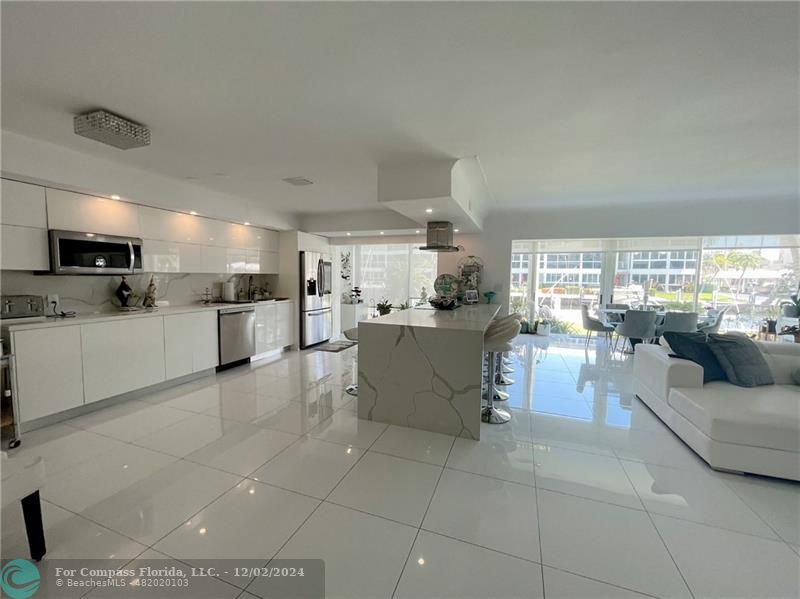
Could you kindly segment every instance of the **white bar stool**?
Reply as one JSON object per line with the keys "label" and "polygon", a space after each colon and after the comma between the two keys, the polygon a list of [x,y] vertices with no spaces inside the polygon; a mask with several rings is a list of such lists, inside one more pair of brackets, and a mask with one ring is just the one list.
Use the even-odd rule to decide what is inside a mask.
{"label": "white bar stool", "polygon": [[497,354],[507,351],[511,351],[512,347],[510,341],[518,335],[521,327],[519,322],[515,321],[501,323],[496,327],[490,327],[484,338],[484,352],[488,353],[489,363],[487,382],[487,404],[481,411],[481,421],[493,424],[501,424],[507,422],[511,419],[510,412],[494,407],[495,395],[495,368],[497,361]]}

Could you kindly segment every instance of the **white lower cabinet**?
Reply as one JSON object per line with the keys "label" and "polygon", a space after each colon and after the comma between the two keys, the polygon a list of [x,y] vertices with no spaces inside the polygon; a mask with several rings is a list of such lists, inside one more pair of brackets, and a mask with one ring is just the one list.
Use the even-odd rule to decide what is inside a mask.
{"label": "white lower cabinet", "polygon": [[281,302],[278,303],[256,305],[256,355],[293,344],[293,302]]}
{"label": "white lower cabinet", "polygon": [[12,334],[17,390],[19,400],[20,422],[24,423],[83,405],[84,401],[82,374],[81,326],[62,326],[49,328],[20,331]]}
{"label": "white lower cabinet", "polygon": [[276,319],[277,323],[276,342],[277,347],[282,348],[293,344],[294,320],[293,302],[281,302],[276,305],[277,311]]}
{"label": "white lower cabinet", "polygon": [[150,317],[82,325],[81,329],[81,343],[83,359],[84,391],[85,403],[89,403],[152,385],[165,380],[164,318]]}
{"label": "white lower cabinet", "polygon": [[256,306],[256,354],[260,354],[275,349],[276,333],[277,324],[276,319],[277,312],[276,308],[276,304],[262,304]]}
{"label": "white lower cabinet", "polygon": [[172,379],[216,367],[218,363],[218,334],[217,311],[206,311],[164,316],[164,338],[166,379]]}

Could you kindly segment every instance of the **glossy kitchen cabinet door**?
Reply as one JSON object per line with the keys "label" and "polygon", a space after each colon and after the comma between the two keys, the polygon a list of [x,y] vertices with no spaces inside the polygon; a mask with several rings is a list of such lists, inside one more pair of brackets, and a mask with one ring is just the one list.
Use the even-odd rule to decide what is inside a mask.
{"label": "glossy kitchen cabinet door", "polygon": [[281,302],[276,304],[277,313],[276,316],[276,345],[281,348],[293,344],[294,320],[294,306],[293,302]]}
{"label": "glossy kitchen cabinet door", "polygon": [[277,315],[276,304],[272,303],[268,304],[261,304],[256,306],[256,354],[264,353],[272,350],[276,348],[276,342],[277,338],[276,333],[277,326],[276,317]]}
{"label": "glossy kitchen cabinet door", "polygon": [[46,271],[50,268],[49,255],[48,235],[46,229],[23,226],[8,225],[4,224],[0,226],[0,268],[7,270]]}
{"label": "glossy kitchen cabinet door", "polygon": [[81,325],[85,403],[90,403],[165,381],[164,319],[159,316]]}
{"label": "glossy kitchen cabinet door", "polygon": [[141,237],[138,206],[124,201],[114,200],[49,188],[46,191],[48,228],[74,231],[99,233],[109,235]]}
{"label": "glossy kitchen cabinet door", "polygon": [[81,334],[80,326],[62,326],[57,327],[19,331],[12,334],[20,418],[23,423],[80,406],[84,404],[84,393],[82,377]]}
{"label": "glossy kitchen cabinet door", "polygon": [[172,379],[216,367],[218,363],[218,338],[217,311],[204,311],[184,314],[164,316],[164,335],[166,379]]}
{"label": "glossy kitchen cabinet door", "polygon": [[0,204],[0,222],[5,225],[12,225],[46,229],[47,223],[45,187],[5,179],[1,179],[0,184],[0,196],[2,200]]}

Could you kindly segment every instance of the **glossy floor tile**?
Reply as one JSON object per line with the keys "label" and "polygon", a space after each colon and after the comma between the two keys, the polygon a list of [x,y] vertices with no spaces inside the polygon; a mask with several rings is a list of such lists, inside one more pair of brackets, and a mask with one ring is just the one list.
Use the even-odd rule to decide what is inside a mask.
{"label": "glossy floor tile", "polygon": [[426,530],[533,561],[540,562],[540,555],[536,492],[533,487],[454,470],[447,469],[442,475],[422,526]]}
{"label": "glossy floor tile", "polygon": [[642,511],[539,489],[538,496],[543,564],[570,571],[605,582],[660,597],[692,597],[679,572],[652,523],[648,514]]}
{"label": "glossy floor tile", "polygon": [[[46,559],[131,559],[146,549],[146,546],[112,530],[61,508],[45,501],[41,504],[47,550]],[[29,557],[29,551],[21,507],[18,503],[3,508],[2,519],[2,559]]]}
{"label": "glossy floor tile", "polygon": [[299,440],[250,475],[249,478],[322,499],[326,498],[362,455],[363,450],[350,446],[344,446],[306,437]]}
{"label": "glossy floor tile", "polygon": [[800,558],[784,543],[656,515],[652,518],[691,589],[696,597],[744,597],[787,598],[800,596]]}
{"label": "glossy floor tile", "polygon": [[249,424],[243,424],[226,432],[224,436],[187,455],[184,459],[243,476],[247,476],[298,439],[297,435],[266,429]]}
{"label": "glossy floor tile", "polygon": [[420,525],[442,471],[441,467],[378,453],[369,452],[357,463],[335,488],[328,498],[330,502],[346,506],[417,527]]}
{"label": "glossy floor tile", "polygon": [[456,599],[499,597],[506,599],[543,597],[541,569],[540,565],[425,531],[421,531],[409,556],[395,596],[404,599],[449,598]]}
{"label": "glossy floor tile", "polygon": [[605,583],[546,566],[543,567],[545,596],[549,599],[640,599],[649,596]]}
{"label": "glossy floor tile", "polygon": [[[151,558],[195,562],[233,557],[264,565],[275,557],[325,560],[327,597],[498,597],[596,598],[675,597],[800,597],[800,483],[713,472],[632,394],[632,356],[612,357],[579,343],[571,347],[522,334],[510,355],[515,383],[502,407],[513,415],[506,425],[482,424],[479,442],[357,419],[357,401],[342,389],[353,377],[357,347],[337,353],[290,352],[164,389],[26,434],[11,459],[45,458],[48,479],[41,492],[50,558],[73,557]],[[19,504],[2,509],[2,558],[28,556]],[[262,579],[207,579],[209,597],[273,597]],[[97,590],[89,598],[108,596]]]}
{"label": "glossy floor tile", "polygon": [[155,549],[175,558],[190,562],[197,560],[246,559],[261,560],[265,565],[316,508],[320,504],[318,500],[254,481],[246,479],[211,504],[182,522],[174,531],[156,544]]}
{"label": "glossy floor tile", "polygon": [[534,449],[536,484],[538,488],[556,491],[638,509],[643,509],[642,504],[621,463],[617,458],[594,454],[553,446],[537,444]]}
{"label": "glossy floor tile", "polygon": [[445,462],[455,439],[453,436],[410,428],[390,425],[381,435],[371,448],[374,451],[395,456],[442,466]]}
{"label": "glossy floor tile", "polygon": [[[392,597],[417,532],[415,528],[346,508],[327,503],[323,503],[277,555],[277,559],[294,559],[311,558],[324,560],[326,572],[326,597],[330,599],[379,599]],[[247,589],[258,596],[262,583],[257,578]]]}

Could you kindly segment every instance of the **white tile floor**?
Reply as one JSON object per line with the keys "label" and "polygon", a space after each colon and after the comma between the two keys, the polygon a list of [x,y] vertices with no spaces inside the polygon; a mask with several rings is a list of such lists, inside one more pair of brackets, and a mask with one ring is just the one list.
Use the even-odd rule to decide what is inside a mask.
{"label": "white tile floor", "polygon": [[[43,491],[48,557],[140,559],[163,556],[189,563],[200,559],[251,558],[266,563],[273,558],[324,558],[327,597],[549,597],[800,597],[800,484],[717,473],[709,469],[631,394],[631,358],[620,361],[581,346],[540,348],[524,335],[517,344],[509,407],[514,419],[504,426],[483,425],[480,442],[358,420],[355,401],[342,391],[353,375],[355,349],[337,353],[295,352],[121,404],[25,435],[14,459],[45,456],[49,480]],[[26,547],[19,509],[3,511],[2,557],[26,556]],[[261,580],[215,580],[214,594],[220,597],[260,597],[266,593]]]}

